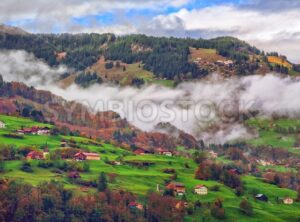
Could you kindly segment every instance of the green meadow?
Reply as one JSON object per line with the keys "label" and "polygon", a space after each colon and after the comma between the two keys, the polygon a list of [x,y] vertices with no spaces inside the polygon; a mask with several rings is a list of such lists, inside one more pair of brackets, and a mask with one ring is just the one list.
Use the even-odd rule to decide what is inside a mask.
{"label": "green meadow", "polygon": [[[277,201],[278,198],[291,197],[296,198],[297,193],[293,190],[283,189],[273,185],[265,183],[258,178],[249,175],[241,177],[245,187],[245,192],[242,196],[238,197],[232,189],[216,181],[203,181],[194,179],[194,173],[197,166],[192,159],[181,157],[170,157],[159,155],[135,155],[131,152],[115,146],[101,142],[97,145],[90,145],[90,140],[82,137],[25,135],[23,139],[13,139],[4,137],[5,134],[10,133],[22,127],[38,126],[47,126],[27,119],[0,115],[0,120],[6,123],[6,129],[0,129],[0,144],[13,145],[17,147],[33,146],[39,149],[46,144],[49,146],[50,152],[60,147],[61,139],[74,139],[80,147],[100,154],[102,160],[96,161],[88,161],[90,167],[90,171],[85,173],[80,173],[83,180],[96,180],[101,172],[108,174],[116,174],[116,180],[109,183],[110,189],[121,189],[129,191],[135,194],[139,197],[140,201],[144,201],[146,194],[150,191],[155,191],[158,185],[163,190],[165,185],[165,181],[170,180],[171,174],[163,173],[164,169],[171,168],[175,170],[177,175],[176,181],[184,183],[186,187],[186,198],[190,204],[198,200],[202,203],[207,203],[212,202],[217,198],[222,199],[226,213],[226,218],[222,221],[276,221],[280,222],[289,221],[299,221],[300,217],[300,203],[296,203],[292,205],[285,205]],[[38,161],[34,160],[30,161],[33,169],[33,173],[27,173],[20,170],[22,160],[17,161],[6,161],[5,166],[6,172],[0,174],[0,178],[9,178],[18,179],[36,185],[44,181],[56,180],[62,182],[66,188],[74,190],[81,194],[80,187],[72,183],[68,178],[66,173],[60,174],[51,172],[51,169],[45,169],[38,167]],[[186,216],[185,221],[218,221],[211,217],[206,217],[207,213],[200,208],[196,210],[192,216]],[[254,210],[253,216],[249,217],[243,214],[239,209],[239,204],[244,199],[248,199],[253,206]],[[196,184],[202,184],[208,187],[209,191],[207,196],[201,196],[194,194],[193,190]],[[126,161],[150,162],[154,164],[147,167],[138,167],[130,165]],[[253,196],[258,193],[263,193],[268,196],[270,202],[263,202],[255,200]],[[114,160],[121,157],[123,158],[123,164],[119,166],[114,166],[107,164],[105,160]],[[220,186],[218,191],[212,191],[211,188],[216,185]],[[221,156],[217,161],[224,162],[229,161]],[[248,122],[257,127],[259,124],[255,122]],[[253,144],[263,142],[252,140]],[[89,192],[94,192],[94,189],[90,189]]]}

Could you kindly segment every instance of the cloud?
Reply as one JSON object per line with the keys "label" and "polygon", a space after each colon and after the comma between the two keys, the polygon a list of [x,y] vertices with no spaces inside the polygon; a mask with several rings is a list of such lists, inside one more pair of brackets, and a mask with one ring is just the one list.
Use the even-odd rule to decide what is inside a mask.
{"label": "cloud", "polygon": [[293,62],[298,62],[300,59],[298,50],[294,50],[291,48],[299,49],[297,42],[300,42],[299,28],[300,30],[300,17],[299,8],[291,8],[281,12],[276,11],[267,13],[263,11],[252,9],[253,8],[248,9],[231,5],[222,5],[218,6],[215,6],[192,10],[182,9],[178,12],[167,15],[160,15],[154,18],[154,22],[155,26],[151,27],[154,32],[163,28],[173,33],[180,28],[179,33],[183,30],[187,33],[199,33],[199,37],[206,33],[205,37],[217,37],[221,33],[224,35],[231,35],[250,42],[251,44],[258,45],[268,51],[276,49],[277,46],[280,53],[286,54]]}
{"label": "cloud", "polygon": [[44,0],[30,0],[26,1],[10,0],[2,0],[0,3],[0,22],[4,23],[13,22],[21,24],[23,28],[29,28],[29,30],[37,32],[50,32],[54,30],[62,31],[67,31],[70,25],[72,26],[72,18],[78,18],[87,16],[98,15],[109,12],[115,12],[115,17],[120,12],[133,9],[140,10],[146,9],[150,10],[161,11],[169,7],[179,7],[186,4],[192,0],[177,0],[173,1],[163,0],[142,0],[144,1],[136,0],[88,0],[63,0],[55,2]]}
{"label": "cloud", "polygon": [[[0,22],[20,26],[25,29],[32,32],[70,32],[74,33],[87,32],[95,32],[100,33],[109,32],[113,32],[119,35],[136,33],[140,33],[158,36],[169,36],[203,38],[209,38],[228,35],[240,38],[260,47],[266,51],[278,51],[283,54],[287,55],[290,60],[297,63],[300,61],[300,57],[298,52],[300,37],[299,33],[300,27],[300,2],[293,0],[275,0],[271,1],[259,0],[246,0],[233,4],[233,1],[224,1],[223,3],[219,1],[213,1],[208,4],[206,1],[184,0],[176,0],[172,1],[164,0],[100,0],[62,0],[54,3],[50,1],[42,0],[30,0],[26,1],[10,0],[2,0],[0,3]],[[98,17],[105,16],[109,12],[112,16],[112,20],[108,24],[96,18]],[[78,24],[74,19],[81,19],[89,18],[85,24]],[[132,9],[135,13],[131,16]]]}
{"label": "cloud", "polygon": [[15,81],[22,82],[29,85],[34,86],[38,86],[51,84],[54,81],[59,78],[60,75],[68,71],[67,67],[61,66],[57,68],[50,68],[46,63],[41,60],[39,60],[32,54],[28,53],[24,51],[13,51],[15,50],[6,51],[2,50],[4,51],[0,51],[0,73],[3,77],[5,81]]}
{"label": "cloud", "polygon": [[168,88],[156,85],[150,85],[139,89],[132,87],[121,87],[105,84],[92,86],[84,89],[72,84],[68,89],[59,88],[55,83],[55,79],[67,70],[64,66],[56,69],[51,68],[43,62],[37,59],[31,54],[21,51],[0,51],[0,72],[6,81],[19,81],[38,88],[47,90],[68,100],[75,100],[87,106],[94,112],[112,110],[120,114],[137,127],[147,131],[155,130],[157,124],[161,122],[168,122],[180,129],[193,135],[198,139],[202,139],[209,143],[223,143],[234,140],[243,140],[256,136],[240,120],[240,116],[246,114],[250,115],[251,111],[259,111],[259,116],[271,118],[274,114],[294,118],[300,118],[300,102],[298,98],[300,91],[300,78],[294,78],[271,74],[263,76],[249,76],[241,78],[231,78],[225,80],[216,74],[207,79],[196,82],[183,83],[174,88]]}

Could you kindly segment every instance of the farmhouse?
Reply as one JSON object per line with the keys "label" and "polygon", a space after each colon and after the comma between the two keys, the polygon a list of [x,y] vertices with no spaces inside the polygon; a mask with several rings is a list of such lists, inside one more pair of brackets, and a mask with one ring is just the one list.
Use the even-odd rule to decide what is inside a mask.
{"label": "farmhouse", "polygon": [[0,128],[5,128],[5,123],[1,121],[0,122]]}
{"label": "farmhouse", "polygon": [[137,155],[143,155],[151,153],[150,152],[144,149],[140,148],[136,150],[133,152]]}
{"label": "farmhouse", "polygon": [[181,196],[184,194],[185,194],[186,190],[185,189],[185,185],[181,183],[176,182],[172,182],[170,183],[165,187],[169,190],[172,190],[176,195]]}
{"label": "farmhouse", "polygon": [[38,151],[32,151],[28,153],[26,157],[27,160],[39,160],[44,159],[44,156],[42,152]]}
{"label": "farmhouse", "polygon": [[19,130],[17,130],[17,133],[20,135],[30,134],[35,135],[50,135],[50,128],[46,127],[42,127],[42,128],[40,127],[34,126],[30,128],[26,128]]}
{"label": "farmhouse", "polygon": [[267,202],[268,201],[268,197],[266,195],[262,194],[258,194],[254,197],[258,200]]}
{"label": "farmhouse", "polygon": [[44,128],[40,128],[37,130],[37,134],[40,135],[50,135],[50,128],[46,127],[42,127]]}
{"label": "farmhouse", "polygon": [[43,152],[43,158],[46,159],[46,158],[49,154],[49,149],[47,148],[45,148]]}
{"label": "farmhouse", "polygon": [[79,152],[74,155],[74,159],[78,161],[91,160],[100,160],[100,158],[99,154],[95,153]]}
{"label": "farmhouse", "polygon": [[143,205],[142,204],[135,202],[137,201],[133,201],[129,203],[128,206],[130,209],[136,209],[143,210]]}
{"label": "farmhouse", "polygon": [[161,148],[157,149],[157,150],[160,155],[171,156],[169,157],[173,156],[173,153],[171,151],[164,149]]}
{"label": "farmhouse", "polygon": [[219,156],[218,155],[216,152],[212,151],[210,151],[209,154],[210,157],[214,159],[215,159]]}
{"label": "farmhouse", "polygon": [[288,197],[287,197],[283,199],[283,203],[287,205],[293,204],[293,202],[294,202],[292,198]]}
{"label": "farmhouse", "polygon": [[206,187],[203,185],[196,185],[194,189],[195,193],[199,195],[207,195],[208,194],[208,190],[207,187]]}

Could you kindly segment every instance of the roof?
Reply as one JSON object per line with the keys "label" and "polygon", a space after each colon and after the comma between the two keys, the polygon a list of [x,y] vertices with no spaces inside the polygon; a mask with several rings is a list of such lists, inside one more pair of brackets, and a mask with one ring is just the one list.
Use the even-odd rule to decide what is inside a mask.
{"label": "roof", "polygon": [[76,157],[80,155],[82,155],[94,157],[99,157],[99,154],[97,153],[93,153],[83,152],[79,152],[74,155]]}
{"label": "roof", "polygon": [[140,148],[134,151],[135,154],[140,154],[148,152],[147,151],[143,149]]}
{"label": "roof", "polygon": [[176,182],[171,182],[166,186],[169,187],[175,187],[173,188],[180,187],[184,187],[186,186],[182,183]]}
{"label": "roof", "polygon": [[39,151],[30,151],[27,155],[27,157],[40,156],[44,156],[42,155],[44,154]]}
{"label": "roof", "polygon": [[206,188],[206,186],[200,184],[198,185],[197,186],[196,184],[195,189]]}
{"label": "roof", "polygon": [[135,207],[139,204],[137,202],[133,201],[129,203],[128,206],[131,207]]}
{"label": "roof", "polygon": [[258,198],[266,196],[263,194],[257,194],[255,197]]}

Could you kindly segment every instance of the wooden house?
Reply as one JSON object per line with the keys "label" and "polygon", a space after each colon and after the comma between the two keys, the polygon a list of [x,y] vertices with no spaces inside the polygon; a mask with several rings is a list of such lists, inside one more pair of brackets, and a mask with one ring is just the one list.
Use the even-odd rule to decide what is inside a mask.
{"label": "wooden house", "polygon": [[196,185],[194,189],[194,192],[199,195],[207,195],[208,193],[208,188],[206,186],[202,185]]}

